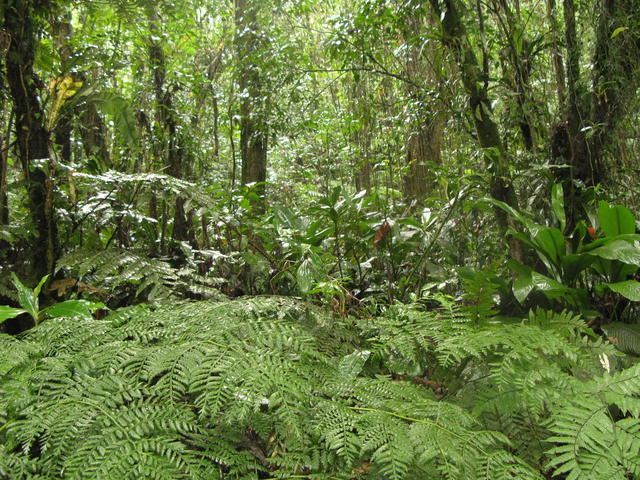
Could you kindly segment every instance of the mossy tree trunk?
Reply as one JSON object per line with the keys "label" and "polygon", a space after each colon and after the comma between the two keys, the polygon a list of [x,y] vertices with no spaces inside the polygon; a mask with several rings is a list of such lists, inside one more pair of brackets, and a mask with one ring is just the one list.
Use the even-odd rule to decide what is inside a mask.
{"label": "mossy tree trunk", "polygon": [[[479,64],[472,45],[469,39],[464,25],[462,8],[458,0],[430,0],[435,13],[441,24],[442,41],[454,54],[468,99],[469,112],[473,120],[478,142],[483,152],[485,164],[489,173],[490,192],[493,197],[517,209],[517,199],[511,177],[507,152],[500,136],[498,126],[494,119],[490,99],[488,95],[488,73]],[[511,221],[504,211],[496,207],[495,213],[501,231],[505,233],[511,225]],[[518,259],[522,259],[522,246],[514,237],[509,238],[510,257]]]}
{"label": "mossy tree trunk", "polygon": [[[178,179],[184,178],[188,169],[185,161],[186,155],[179,136],[177,115],[175,109],[171,88],[165,85],[166,81],[166,63],[159,17],[155,6],[149,4],[147,8],[149,31],[149,57],[153,78],[153,84],[156,106],[156,123],[157,127],[156,152],[157,156],[162,159],[170,175]],[[185,209],[185,200],[178,195],[175,200],[172,236],[174,241],[189,241],[193,244],[195,239]]]}
{"label": "mossy tree trunk", "polygon": [[[0,95],[0,123],[2,129],[7,121],[8,125],[6,132],[0,129],[0,225],[7,225],[9,222],[9,215],[8,198],[6,190],[8,167],[8,153],[9,149],[11,124],[13,121],[13,116],[11,113],[7,114],[10,110],[8,107],[8,100],[5,95]],[[4,59],[8,50],[11,39],[10,35],[4,30],[0,30],[0,91],[6,91],[5,76],[4,77],[5,65]],[[0,248],[6,246],[6,242],[0,240]],[[0,9],[0,22],[3,22],[3,14]]]}
{"label": "mossy tree trunk", "polygon": [[235,0],[236,36],[235,40],[239,64],[238,75],[238,84],[240,92],[240,146],[242,165],[241,181],[243,185],[258,183],[256,192],[261,199],[254,206],[260,211],[264,209],[264,183],[266,179],[268,136],[266,116],[267,105],[262,76],[259,65],[263,38],[259,28],[258,17],[259,4],[258,0]]}
{"label": "mossy tree trunk", "polygon": [[39,101],[38,89],[45,88],[33,73],[35,35],[32,15],[34,4],[27,0],[11,0],[4,7],[4,29],[12,37],[6,59],[7,80],[14,106],[16,135],[19,157],[27,187],[28,206],[36,233],[36,237],[29,250],[34,261],[29,270],[35,278],[53,272],[58,253],[57,228],[53,205],[53,191],[54,181],[44,170],[52,165],[49,152],[49,133],[45,127],[45,113]]}
{"label": "mossy tree trunk", "polygon": [[570,168],[558,170],[557,180],[565,183],[565,202],[567,210],[568,229],[572,228],[582,216],[579,191],[582,186],[595,186],[607,180],[606,152],[616,137],[617,128],[625,117],[625,103],[640,86],[640,39],[630,31],[631,26],[640,24],[640,9],[636,0],[600,0],[596,9],[599,15],[597,24],[590,80],[584,77],[580,72],[581,54],[574,0],[563,0],[566,53],[567,97],[563,120],[555,127],[552,142],[552,154],[558,163],[566,164]]}

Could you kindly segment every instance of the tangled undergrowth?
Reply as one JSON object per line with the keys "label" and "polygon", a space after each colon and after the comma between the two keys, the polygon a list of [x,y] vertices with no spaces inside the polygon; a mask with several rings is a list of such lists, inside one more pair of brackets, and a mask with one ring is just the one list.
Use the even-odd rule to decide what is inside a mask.
{"label": "tangled undergrowth", "polygon": [[0,479],[100,478],[341,479],[506,479],[519,478],[622,479],[639,474],[640,426],[640,369],[617,355],[611,344],[596,337],[578,316],[537,311],[518,321],[489,317],[481,320],[443,296],[429,312],[419,306],[396,306],[379,319],[340,318],[300,301],[281,297],[259,297],[219,302],[187,302],[159,308],[137,306],[116,310],[104,319],[52,318],[19,337],[0,335],[3,357],[0,363]]}

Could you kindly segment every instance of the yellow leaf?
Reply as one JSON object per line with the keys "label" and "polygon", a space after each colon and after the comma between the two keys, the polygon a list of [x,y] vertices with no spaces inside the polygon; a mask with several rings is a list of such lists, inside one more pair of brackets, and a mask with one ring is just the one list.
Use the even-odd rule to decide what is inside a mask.
{"label": "yellow leaf", "polygon": [[621,33],[627,30],[629,28],[627,27],[617,27],[613,32],[610,38],[611,39],[613,39]]}
{"label": "yellow leaf", "polygon": [[47,121],[47,128],[51,131],[55,124],[60,111],[66,100],[74,95],[84,83],[81,81],[74,81],[73,76],[68,75],[63,78],[55,78],[50,81],[49,89],[54,99]]}

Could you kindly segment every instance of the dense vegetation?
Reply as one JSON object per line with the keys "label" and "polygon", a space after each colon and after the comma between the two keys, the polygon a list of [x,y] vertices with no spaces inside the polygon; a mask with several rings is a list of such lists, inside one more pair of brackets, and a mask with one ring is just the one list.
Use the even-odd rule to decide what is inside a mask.
{"label": "dense vegetation", "polygon": [[640,42],[640,7],[635,0],[477,0],[339,0],[131,1],[5,0],[0,9],[0,479],[100,478],[341,479],[538,479],[605,480],[640,478],[640,241],[638,213]]}

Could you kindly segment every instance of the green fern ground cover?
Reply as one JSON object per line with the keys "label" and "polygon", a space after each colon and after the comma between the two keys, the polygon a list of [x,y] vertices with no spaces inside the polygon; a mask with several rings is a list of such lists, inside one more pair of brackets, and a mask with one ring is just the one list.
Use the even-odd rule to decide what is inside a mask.
{"label": "green fern ground cover", "polygon": [[640,370],[635,365],[624,368],[611,345],[594,336],[578,316],[539,311],[520,321],[486,320],[484,324],[445,298],[433,312],[414,306],[397,306],[378,319],[339,318],[302,302],[279,297],[261,297],[231,301],[182,303],[158,308],[139,306],[122,309],[103,319],[50,319],[18,338],[0,335],[0,477],[8,479],[180,479],[360,479],[623,479],[634,478],[640,473]]}

